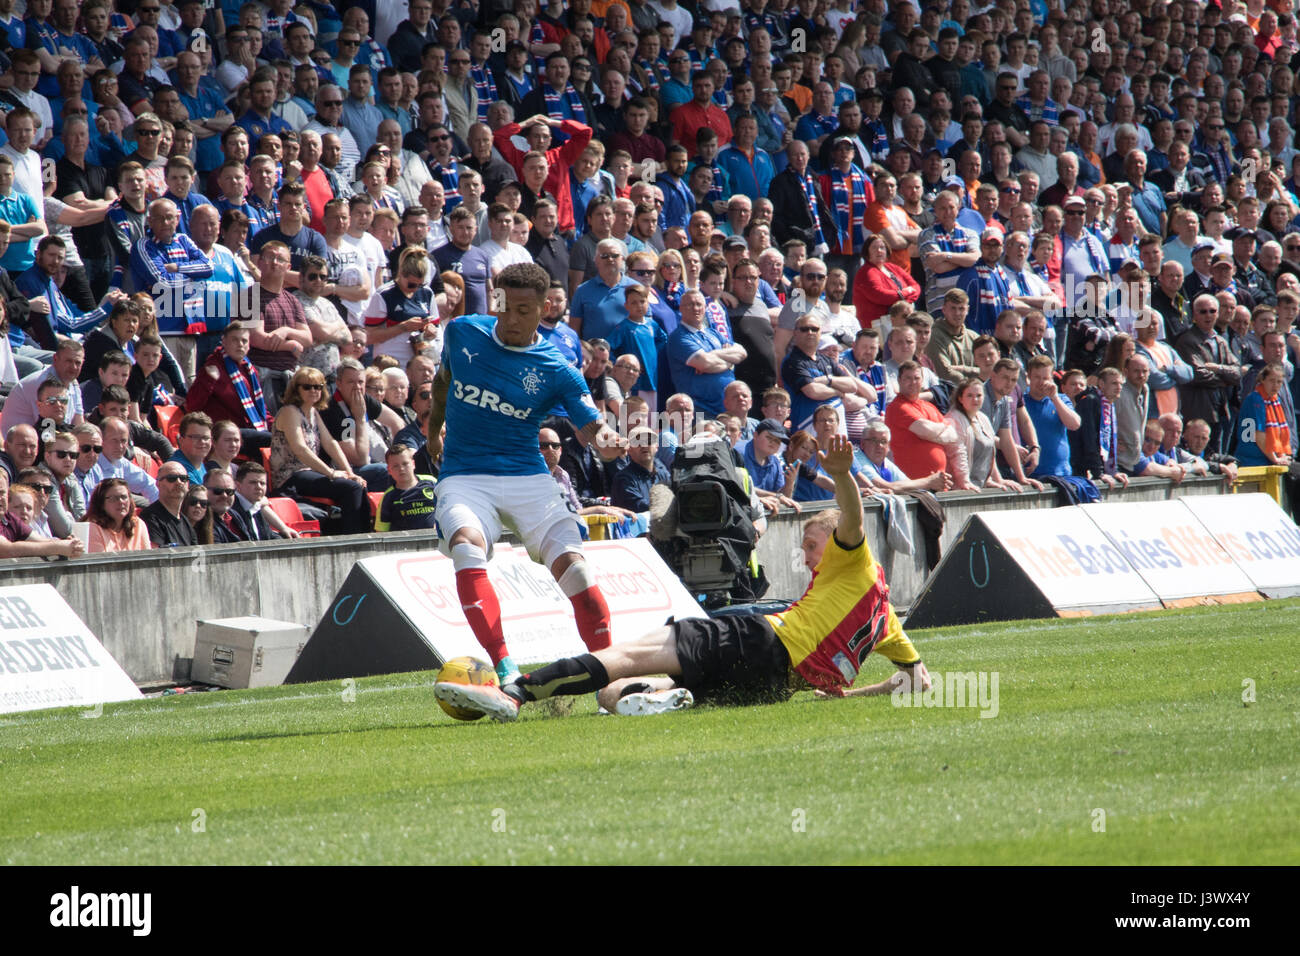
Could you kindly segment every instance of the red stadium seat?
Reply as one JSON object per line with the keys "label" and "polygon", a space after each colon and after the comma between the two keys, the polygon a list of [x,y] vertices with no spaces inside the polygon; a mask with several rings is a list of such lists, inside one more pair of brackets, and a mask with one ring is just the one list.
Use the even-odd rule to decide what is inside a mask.
{"label": "red stadium seat", "polygon": [[282,497],[268,498],[268,504],[284,523],[304,537],[317,537],[321,535],[319,522],[304,520],[301,512],[296,501],[290,498]]}
{"label": "red stadium seat", "polygon": [[185,413],[184,408],[180,406],[170,405],[154,405],[155,415],[158,421],[159,429],[173,445],[177,444],[179,434],[180,422]]}

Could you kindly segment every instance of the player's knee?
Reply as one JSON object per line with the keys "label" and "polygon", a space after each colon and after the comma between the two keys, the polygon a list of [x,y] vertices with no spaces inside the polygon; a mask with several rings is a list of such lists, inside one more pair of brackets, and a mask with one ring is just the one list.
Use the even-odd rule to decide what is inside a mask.
{"label": "player's knee", "polygon": [[582,593],[595,585],[595,579],[588,563],[578,554],[568,552],[560,555],[551,566],[553,575],[565,595],[571,597]]}
{"label": "player's knee", "polygon": [[465,570],[487,568],[487,558],[486,549],[480,545],[463,540],[457,542],[454,536],[451,551],[451,555],[454,569],[459,572]]}
{"label": "player's knee", "polygon": [[487,550],[487,543],[483,535],[478,529],[471,527],[462,527],[452,534],[450,541],[450,547],[454,550],[459,545],[471,545],[477,548],[485,554]]}
{"label": "player's knee", "polygon": [[[569,521],[562,524],[557,524],[548,530],[537,547],[537,555],[543,565],[552,569],[553,575],[557,569],[561,575],[575,564],[585,566],[581,551],[581,540],[574,523]],[[559,562],[567,557],[569,566],[561,566]],[[557,582],[560,574],[556,574]]]}

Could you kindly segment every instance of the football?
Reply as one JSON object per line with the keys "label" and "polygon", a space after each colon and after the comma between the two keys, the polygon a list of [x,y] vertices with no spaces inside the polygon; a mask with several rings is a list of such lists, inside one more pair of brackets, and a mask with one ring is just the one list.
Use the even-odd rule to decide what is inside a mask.
{"label": "football", "polygon": [[[452,659],[446,662],[438,672],[435,682],[444,682],[474,685],[499,685],[498,678],[492,666],[485,662],[475,658],[466,656]],[[478,720],[484,715],[480,712],[462,709],[438,699],[439,705],[445,713],[457,720],[468,721]]]}

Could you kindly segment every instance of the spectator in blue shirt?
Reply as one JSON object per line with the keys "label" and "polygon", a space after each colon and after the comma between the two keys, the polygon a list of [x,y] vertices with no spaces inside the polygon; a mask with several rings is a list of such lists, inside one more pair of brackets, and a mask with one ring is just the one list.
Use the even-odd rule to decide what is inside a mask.
{"label": "spectator in blue shirt", "polygon": [[0,266],[13,275],[32,267],[34,261],[34,240],[46,235],[46,228],[41,210],[33,196],[13,190],[15,171],[14,162],[6,155],[0,154],[0,219],[10,224],[10,243],[0,259]]}
{"label": "spectator in blue shirt", "polygon": [[290,124],[273,112],[276,100],[278,79],[275,69],[271,67],[262,67],[255,72],[249,83],[250,108],[236,123],[247,132],[252,153],[256,153],[260,136],[270,133],[278,135],[292,131]]}
{"label": "spectator in blue shirt", "polygon": [[775,175],[773,161],[767,153],[757,147],[758,124],[754,117],[746,115],[738,118],[735,124],[733,142],[719,153],[717,161],[731,181],[733,194],[742,194],[754,199],[766,196]]}
{"label": "spectator in blue shirt", "polygon": [[627,318],[613,329],[607,337],[610,344],[611,356],[615,359],[629,353],[638,357],[641,371],[632,388],[633,392],[646,400],[650,408],[657,408],[658,357],[667,343],[667,335],[659,324],[650,319],[648,314],[650,289],[632,280],[624,288]]}
{"label": "spectator in blue shirt", "polygon": [[54,331],[62,335],[89,332],[104,321],[112,304],[127,297],[120,289],[110,288],[98,307],[85,313],[66,297],[54,280],[64,266],[66,247],[64,240],[57,236],[45,236],[40,240],[34,264],[16,278],[17,288],[29,299],[44,297],[49,305],[49,318]]}
{"label": "spectator in blue shirt", "polygon": [[793,508],[796,512],[801,510],[797,503],[783,494],[786,478],[782,451],[789,438],[784,426],[774,419],[765,419],[756,426],[753,438],[738,448],[757,497],[768,510],[774,513],[783,505]]}
{"label": "spectator in blue shirt", "polygon": [[607,238],[598,243],[596,249],[596,276],[582,283],[576,290],[570,306],[570,325],[583,339],[608,338],[611,333],[626,317],[625,297],[628,288],[640,285],[623,274],[625,246],[622,241],[614,238]]}
{"label": "spectator in blue shirt", "polygon": [[343,104],[341,124],[351,132],[363,157],[376,141],[379,125],[385,118],[384,114],[370,102],[372,83],[370,67],[363,64],[356,64],[349,70],[348,85],[348,95]]}
{"label": "spectator in blue shirt", "polygon": [[1032,471],[1032,477],[1067,476],[1072,474],[1068,433],[1078,429],[1082,422],[1070,399],[1059,392],[1052,376],[1054,364],[1047,355],[1038,355],[1028,362],[1029,391],[1024,395],[1024,404],[1032,422],[1041,447],[1029,452],[1039,451],[1037,467]]}
{"label": "spectator in blue shirt", "polygon": [[681,325],[669,336],[667,354],[674,389],[690,396],[698,410],[709,415],[716,415],[724,409],[724,389],[734,378],[733,368],[744,360],[747,353],[742,346],[724,343],[721,337],[705,324],[705,297],[697,290],[690,290],[683,294],[681,301]]}
{"label": "spectator in blue shirt", "polygon": [[683,145],[673,145],[667,152],[666,173],[659,177],[658,184],[662,189],[664,196],[664,202],[659,223],[661,231],[675,227],[686,229],[691,215],[697,210],[694,197],[685,178],[688,166],[688,152]]}

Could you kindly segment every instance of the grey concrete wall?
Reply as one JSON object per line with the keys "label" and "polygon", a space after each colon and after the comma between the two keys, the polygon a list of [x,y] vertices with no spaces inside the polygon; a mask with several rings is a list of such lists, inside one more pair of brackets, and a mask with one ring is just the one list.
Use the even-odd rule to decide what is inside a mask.
{"label": "grey concrete wall", "polygon": [[[427,531],[219,546],[88,557],[70,561],[0,561],[0,586],[47,583],[55,587],[137,684],[188,678],[197,620],[253,615],[315,626],[356,561],[387,552],[433,550],[434,535]],[[822,504],[805,510],[803,515],[783,514],[771,520],[758,552],[772,584],[768,597],[793,601],[805,590],[809,577],[800,555],[801,522]],[[867,500],[866,527],[869,545],[883,565],[896,605],[907,607],[927,577],[922,540],[915,518],[916,502],[905,499],[916,545],[914,555],[902,555],[888,548],[881,504]],[[1056,494],[987,494],[949,493],[941,496],[947,513],[943,545],[955,539],[969,515],[977,511],[1056,507]],[[1160,500],[1190,494],[1220,494],[1225,486],[1218,479],[1190,479],[1175,489],[1167,482],[1139,478],[1125,491],[1111,493],[1110,500],[1132,501]]]}

